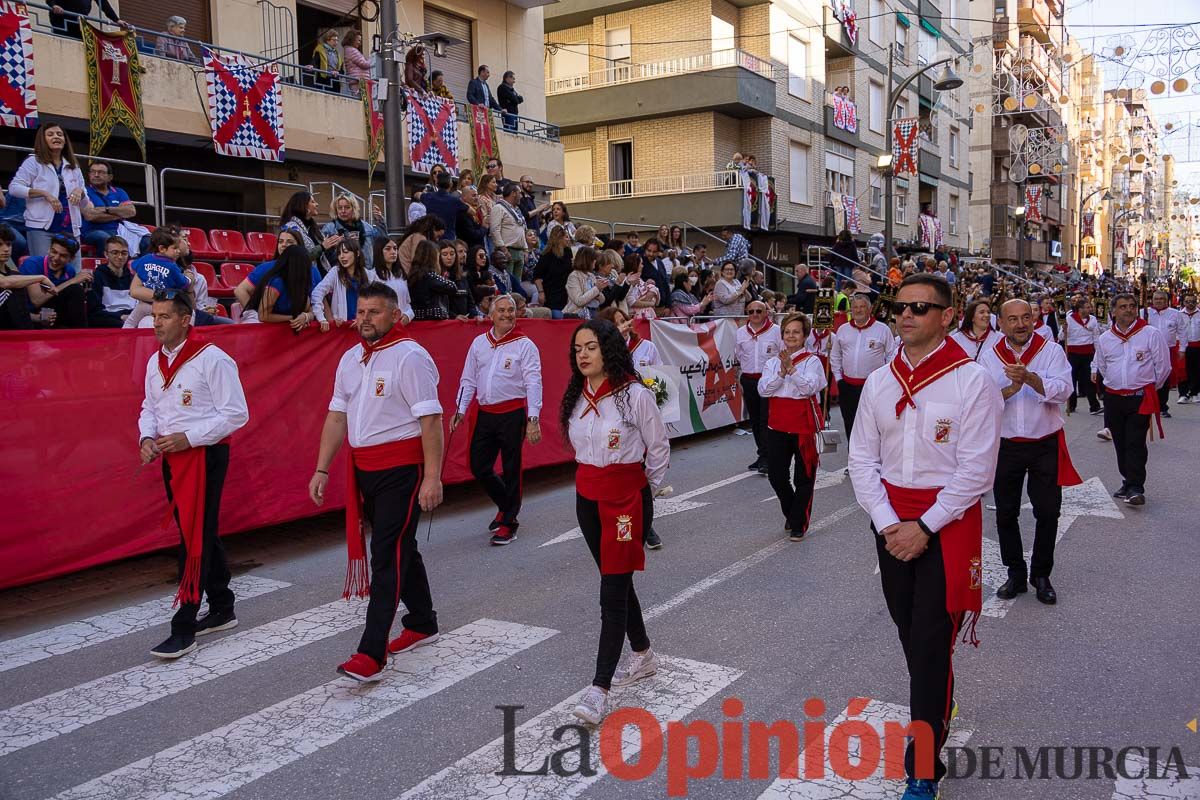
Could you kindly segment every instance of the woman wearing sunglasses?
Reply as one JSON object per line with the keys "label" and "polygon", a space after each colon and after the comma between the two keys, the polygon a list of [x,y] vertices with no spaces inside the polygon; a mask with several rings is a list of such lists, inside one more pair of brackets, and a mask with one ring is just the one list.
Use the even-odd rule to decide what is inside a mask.
{"label": "woman wearing sunglasses", "polygon": [[803,540],[809,525],[816,474],[819,457],[816,442],[817,431],[824,425],[818,395],[827,385],[825,370],[817,356],[804,346],[811,328],[807,315],[797,312],[786,316],[781,327],[784,348],[779,354],[767,360],[757,386],[760,397],[768,398],[766,441],[768,478],[779,500],[789,540],[796,542]]}

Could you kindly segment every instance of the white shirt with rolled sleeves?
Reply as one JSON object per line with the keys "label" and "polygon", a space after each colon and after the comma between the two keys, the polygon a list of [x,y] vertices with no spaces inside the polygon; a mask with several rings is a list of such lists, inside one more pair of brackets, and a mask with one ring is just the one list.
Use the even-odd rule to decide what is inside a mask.
{"label": "white shirt with rolled sleeves", "polygon": [[630,354],[634,364],[635,368],[651,366],[658,366],[663,363],[655,345],[648,339],[642,338],[634,349]]}
{"label": "white shirt with rolled sleeves", "polygon": [[1144,317],[1149,325],[1157,330],[1162,334],[1168,348],[1175,347],[1182,344],[1186,347],[1185,320],[1183,315],[1179,309],[1169,307],[1160,311],[1152,307],[1144,310]]}
{"label": "white shirt with rolled sleeves", "polygon": [[[888,499],[883,481],[905,488],[941,488],[934,505],[920,518],[935,533],[950,522],[958,519],[992,487],[998,454],[1003,406],[1001,395],[986,370],[973,362],[959,367],[925,387],[914,396],[915,409],[906,405],[898,419],[895,410],[903,391],[890,368],[877,370],[866,380],[849,446],[849,472],[858,503],[870,516],[877,532],[901,521]],[[934,437],[949,428],[942,442]]]}
{"label": "white shirt with rolled sleeves", "polygon": [[486,332],[474,339],[467,353],[458,393],[458,413],[465,414],[473,398],[477,397],[481,405],[492,405],[520,398],[526,398],[528,417],[539,417],[542,406],[543,385],[539,350],[531,340],[524,336],[493,347]]}
{"label": "white shirt with rolled sleeves", "polygon": [[[169,387],[163,389],[163,377],[158,369],[158,351],[148,360],[144,384],[145,394],[138,423],[139,440],[184,432],[191,447],[211,446],[218,443],[246,424],[249,418],[247,404],[235,361],[211,343],[178,369]],[[162,349],[172,367],[185,343],[181,342],[174,350]]]}
{"label": "white shirt with rolled sleeves", "polygon": [[366,447],[421,436],[420,418],[443,412],[437,394],[439,375],[434,361],[420,345],[411,340],[402,340],[373,353],[366,364],[361,363],[363,352],[362,344],[358,344],[343,355],[336,370],[334,388],[328,410],[347,414],[348,443],[353,447]]}
{"label": "white shirt with rolled sleeves", "polygon": [[1081,325],[1076,320],[1074,314],[1068,314],[1066,322],[1062,332],[1065,345],[1069,347],[1094,346],[1100,334],[1099,322],[1095,316],[1090,315],[1084,320],[1085,324]]}
{"label": "white shirt with rolled sleeves", "polygon": [[805,358],[797,364],[791,373],[786,376],[781,375],[781,358],[788,356],[781,355],[768,360],[758,383],[758,392],[763,397],[771,397],[801,399],[813,396],[827,386],[824,368],[817,358]]}
{"label": "white shirt with rolled sleeves", "polygon": [[1151,325],[1147,325],[1125,341],[1116,336],[1111,329],[1100,335],[1092,365],[1093,375],[1103,375],[1105,388],[1121,391],[1138,391],[1149,385],[1161,386],[1170,376],[1172,368],[1168,345],[1163,335]]}
{"label": "white shirt with rolled sleeves", "polygon": [[782,351],[783,347],[779,325],[772,322],[769,329],[764,330],[760,327],[758,337],[751,336],[750,324],[738,328],[735,338],[735,354],[740,364],[742,374],[761,375],[767,361]]}
{"label": "white shirt with rolled sleeves", "polygon": [[653,491],[660,488],[669,465],[670,451],[666,428],[652,392],[643,385],[632,381],[615,394],[623,394],[624,419],[612,393],[598,401],[599,413],[590,411],[583,417],[584,410],[590,408],[582,395],[572,412],[568,434],[578,463],[601,467],[612,465],[643,462],[648,481]]}
{"label": "white shirt with rolled sleeves", "polygon": [[872,320],[872,324],[862,330],[848,322],[842,325],[834,332],[830,360],[831,371],[835,381],[840,380],[847,375],[852,378],[864,380],[875,370],[887,364],[895,356],[895,340],[889,328],[877,320]]}
{"label": "white shirt with rolled sleeves", "polygon": [[[1052,435],[1063,427],[1062,404],[1068,401],[1072,392],[1071,368],[1062,347],[1048,340],[1027,366],[1027,371],[1038,374],[1046,394],[1040,394],[1027,383],[1005,401],[1001,427],[1001,437],[1007,439],[1019,438],[1039,439]],[[1002,390],[1011,385],[1012,381],[1006,377],[1003,363],[996,351],[997,345],[981,355],[978,363],[986,369],[998,388]],[[1034,344],[1031,337],[1025,349]],[[1014,355],[1021,355],[1013,348]]]}

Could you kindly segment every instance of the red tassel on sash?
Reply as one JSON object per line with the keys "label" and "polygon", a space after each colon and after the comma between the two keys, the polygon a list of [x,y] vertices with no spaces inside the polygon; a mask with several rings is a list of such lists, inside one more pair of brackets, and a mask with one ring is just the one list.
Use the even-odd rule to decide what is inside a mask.
{"label": "red tassel on sash", "polygon": [[358,597],[368,597],[370,590],[370,580],[366,553],[365,530],[362,519],[362,501],[357,482],[356,467],[364,471],[378,471],[398,467],[424,464],[424,454],[421,436],[366,447],[352,448],[347,463],[347,491],[345,513],[348,554],[349,560],[343,598]]}
{"label": "red tassel on sash", "polygon": [[602,575],[622,574],[644,570],[645,556],[643,545],[644,524],[642,502],[642,490],[648,484],[642,463],[614,464],[603,467],[579,463],[576,474],[576,489],[580,496],[597,503],[601,525],[600,570]]}
{"label": "red tassel on sash", "polygon": [[1057,433],[1058,453],[1058,483],[1059,487],[1082,485],[1083,480],[1074,467],[1068,449],[1064,429],[1060,428]]}

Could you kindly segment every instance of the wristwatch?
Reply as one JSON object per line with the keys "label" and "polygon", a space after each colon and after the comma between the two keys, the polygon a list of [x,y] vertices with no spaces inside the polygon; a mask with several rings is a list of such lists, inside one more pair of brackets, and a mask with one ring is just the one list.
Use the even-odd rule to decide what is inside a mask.
{"label": "wristwatch", "polygon": [[528,422],[538,423],[539,421],[539,417],[537,416],[532,416],[528,417]]}

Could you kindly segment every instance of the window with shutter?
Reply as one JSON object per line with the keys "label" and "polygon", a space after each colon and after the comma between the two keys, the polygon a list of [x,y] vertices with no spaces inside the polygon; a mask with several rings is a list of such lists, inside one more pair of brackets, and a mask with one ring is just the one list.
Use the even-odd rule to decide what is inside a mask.
{"label": "window with shutter", "polygon": [[[187,21],[186,36],[191,39],[208,42],[211,38],[210,4],[208,0],[174,0],[166,5],[160,0],[120,0],[120,17],[132,25],[152,31],[165,31],[167,18],[176,15],[184,17]],[[149,40],[145,43],[152,47],[156,44],[152,34],[138,34]]]}
{"label": "window with shutter", "polygon": [[[457,101],[465,103],[468,83],[475,75],[472,20],[426,5],[424,9],[424,33],[438,32],[461,40],[465,43],[449,46],[445,57],[439,59],[433,55],[432,48],[427,49],[427,63],[431,74],[433,70],[441,70],[444,74],[446,86]],[[503,69],[491,64],[493,74],[489,81],[489,86],[494,95],[498,87]]]}

